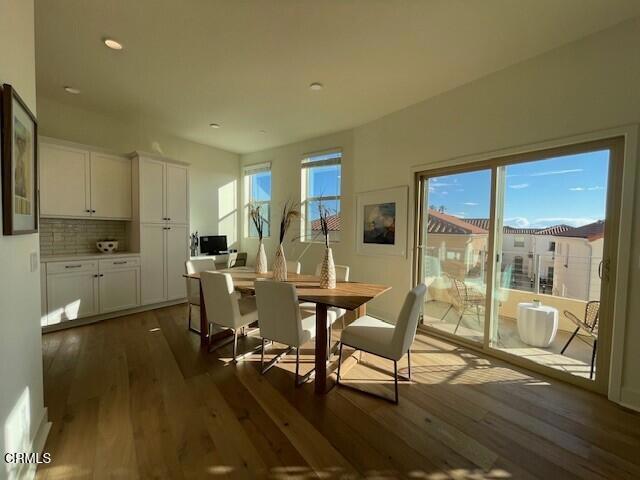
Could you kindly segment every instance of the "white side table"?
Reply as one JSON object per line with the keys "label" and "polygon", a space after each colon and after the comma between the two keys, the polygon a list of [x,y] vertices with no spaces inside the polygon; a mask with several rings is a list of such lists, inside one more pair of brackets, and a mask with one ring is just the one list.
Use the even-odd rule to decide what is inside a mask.
{"label": "white side table", "polygon": [[529,345],[536,347],[548,347],[554,339],[556,335],[558,327],[558,310],[553,307],[542,305],[537,306],[532,303],[519,303],[517,310],[517,322],[519,335],[522,341]]}

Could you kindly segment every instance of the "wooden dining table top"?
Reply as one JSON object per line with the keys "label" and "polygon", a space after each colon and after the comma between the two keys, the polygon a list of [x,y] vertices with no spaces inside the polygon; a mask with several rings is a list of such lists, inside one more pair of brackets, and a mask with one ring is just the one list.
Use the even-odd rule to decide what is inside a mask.
{"label": "wooden dining table top", "polygon": [[[319,287],[319,278],[313,275],[289,273],[287,283],[293,283],[296,287],[299,301],[324,304],[330,306],[354,310],[392,288],[388,286],[361,282],[336,282],[336,289],[325,289]],[[243,267],[215,270],[219,273],[229,273],[233,280],[235,289],[242,293],[255,294],[255,282],[265,279],[272,279],[272,272],[261,274],[255,273],[252,269]],[[184,277],[200,281],[200,272],[191,274],[184,274]]]}

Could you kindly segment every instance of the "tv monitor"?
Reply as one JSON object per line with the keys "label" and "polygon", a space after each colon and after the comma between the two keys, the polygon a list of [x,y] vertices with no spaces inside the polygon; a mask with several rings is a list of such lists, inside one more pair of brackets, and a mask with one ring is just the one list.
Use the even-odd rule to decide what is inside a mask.
{"label": "tv monitor", "polygon": [[227,251],[227,237],[224,235],[216,235],[212,236],[200,236],[200,250],[201,254],[206,255],[216,255]]}

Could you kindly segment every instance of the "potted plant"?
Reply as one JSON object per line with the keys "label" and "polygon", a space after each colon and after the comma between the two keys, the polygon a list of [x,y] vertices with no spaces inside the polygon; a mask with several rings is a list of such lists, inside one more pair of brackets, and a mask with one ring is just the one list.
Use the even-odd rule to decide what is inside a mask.
{"label": "potted plant", "polygon": [[273,266],[273,279],[277,281],[287,281],[287,268],[286,259],[284,254],[283,243],[290,226],[293,220],[300,217],[300,212],[296,203],[292,201],[287,201],[284,205],[280,224],[279,241],[279,245],[275,255]]}
{"label": "potted plant", "polygon": [[319,286],[322,288],[331,289],[336,288],[336,277],[335,268],[330,241],[329,219],[332,215],[331,211],[327,208],[321,200],[319,201],[318,207],[321,232],[324,238],[325,246],[325,252],[321,265]]}
{"label": "potted plant", "polygon": [[259,241],[258,252],[257,250],[255,265],[255,272],[259,274],[263,274],[267,272],[267,260],[263,242],[264,227],[267,222],[261,211],[261,205],[250,204],[249,209],[250,217],[254,225],[258,235]]}

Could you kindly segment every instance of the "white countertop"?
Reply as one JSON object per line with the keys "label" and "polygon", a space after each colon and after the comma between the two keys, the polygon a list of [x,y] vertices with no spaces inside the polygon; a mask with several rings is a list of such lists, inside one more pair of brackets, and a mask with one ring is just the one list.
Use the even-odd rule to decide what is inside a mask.
{"label": "white countertop", "polygon": [[94,252],[96,253],[80,254],[61,254],[41,256],[40,261],[46,263],[48,262],[65,261],[96,260],[114,258],[119,258],[136,257],[140,256],[140,253],[127,252],[105,253]]}

